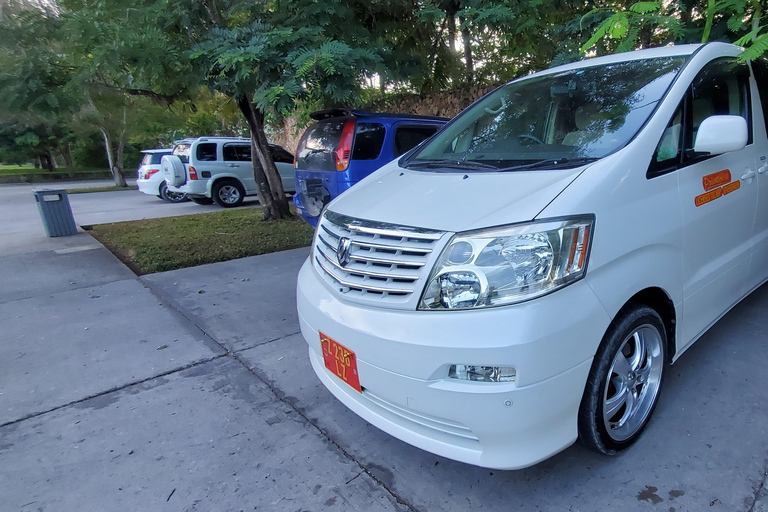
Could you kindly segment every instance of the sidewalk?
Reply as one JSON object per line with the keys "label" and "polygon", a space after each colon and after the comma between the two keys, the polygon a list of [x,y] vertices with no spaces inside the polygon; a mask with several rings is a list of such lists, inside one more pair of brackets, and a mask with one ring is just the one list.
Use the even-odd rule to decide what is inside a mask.
{"label": "sidewalk", "polygon": [[[300,508],[331,510],[407,510],[398,501],[339,448],[213,338],[133,274],[86,233],[63,239],[39,239],[41,250],[0,256],[0,413],[0,511],[209,510],[296,510]],[[263,271],[254,261],[243,274],[254,287]]]}
{"label": "sidewalk", "polygon": [[768,384],[764,367],[768,356],[768,287],[764,287],[736,307],[670,369],[655,416],[638,444],[616,458],[599,457],[576,445],[532,468],[515,472],[493,471],[461,464],[415,449],[367,424],[335,400],[312,373],[295,311],[295,278],[309,250],[303,249],[137,277],[85,233],[65,240],[41,240],[40,251],[0,256],[0,482],[0,512],[23,510],[101,511],[106,510],[271,510],[566,511],[721,511],[768,512],[768,497],[763,487],[768,461]]}

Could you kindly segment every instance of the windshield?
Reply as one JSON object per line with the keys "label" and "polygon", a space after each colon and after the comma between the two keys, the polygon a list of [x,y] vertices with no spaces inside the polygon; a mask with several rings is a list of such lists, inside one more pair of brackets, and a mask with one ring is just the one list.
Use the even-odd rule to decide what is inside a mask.
{"label": "windshield", "polygon": [[405,167],[412,169],[475,170],[479,171],[574,167],[603,157],[626,145],[643,125],[661,99],[687,57],[668,57],[624,62],[576,69],[513,82],[494,91],[465,112],[432,140],[405,161]]}

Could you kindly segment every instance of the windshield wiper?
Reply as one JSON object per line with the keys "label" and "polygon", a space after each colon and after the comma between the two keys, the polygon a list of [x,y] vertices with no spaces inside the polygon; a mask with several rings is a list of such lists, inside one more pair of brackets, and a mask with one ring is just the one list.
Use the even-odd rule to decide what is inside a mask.
{"label": "windshield wiper", "polygon": [[516,165],[498,169],[499,172],[504,172],[531,169],[539,169],[543,168],[550,169],[556,169],[566,167],[575,167],[593,162],[600,158],[590,157],[566,158],[553,158],[541,160],[527,164]]}
{"label": "windshield wiper", "polygon": [[494,165],[488,164],[475,160],[451,160],[447,159],[443,160],[437,159],[427,160],[412,161],[407,164],[405,168],[426,168],[433,169],[440,168],[459,169],[472,170],[487,169],[497,171],[498,167]]}

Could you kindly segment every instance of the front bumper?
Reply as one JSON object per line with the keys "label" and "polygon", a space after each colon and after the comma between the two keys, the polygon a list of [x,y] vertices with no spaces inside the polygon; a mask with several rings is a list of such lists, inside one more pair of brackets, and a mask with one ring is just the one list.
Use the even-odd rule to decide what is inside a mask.
{"label": "front bumper", "polygon": [[[345,302],[322,281],[307,262],[299,273],[297,297],[301,330],[308,343],[312,366],[324,385],[349,408],[375,426],[412,445],[455,460],[495,469],[517,469],[533,465],[572,444],[577,437],[577,414],[594,353],[611,319],[584,280],[539,299],[514,306],[472,311],[439,312],[429,311],[401,311],[361,306]],[[318,332],[326,334],[356,353],[362,395],[325,369]],[[447,378],[449,364],[468,364],[514,366],[518,372],[516,382],[495,384],[468,382]]]}

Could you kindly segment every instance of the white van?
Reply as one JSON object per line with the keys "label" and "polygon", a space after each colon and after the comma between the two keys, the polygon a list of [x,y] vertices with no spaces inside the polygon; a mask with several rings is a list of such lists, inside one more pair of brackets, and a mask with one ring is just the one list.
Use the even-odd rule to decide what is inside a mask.
{"label": "white van", "polygon": [[558,67],[512,81],[477,101],[422,146],[381,169],[329,204],[317,228],[310,258],[300,270],[297,294],[300,322],[314,369],[325,386],[350,409],[377,427],[413,445],[449,458],[489,468],[512,469],[530,466],[566,448],[578,438],[595,451],[611,455],[635,442],[653,413],[667,367],[737,302],[768,279],[768,68],[764,62],[738,63],[739,48],[721,43],[667,47],[598,58]]}

